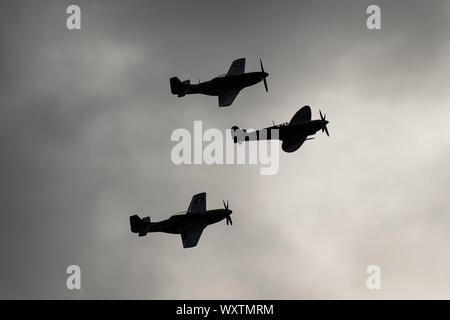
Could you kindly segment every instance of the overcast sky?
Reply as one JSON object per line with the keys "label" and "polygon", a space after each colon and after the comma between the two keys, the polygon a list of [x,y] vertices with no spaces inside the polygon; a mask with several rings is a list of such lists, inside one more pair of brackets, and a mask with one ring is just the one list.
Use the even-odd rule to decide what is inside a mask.
{"label": "overcast sky", "polygon": [[[450,36],[450,4],[446,1],[330,1],[10,1],[3,1],[0,13],[0,255],[0,298],[36,298],[235,299],[450,298],[450,126]],[[311,105],[314,119],[319,118],[319,108],[328,115],[330,138],[320,132],[294,154],[280,153],[280,170],[276,176],[260,176],[258,166],[175,166],[170,159],[172,131],[178,127],[192,130],[194,120],[202,120],[204,128],[261,127],[289,120],[301,105]],[[128,216],[135,213],[159,221],[187,208],[192,195],[206,190],[208,209],[221,208],[222,199],[228,199],[234,216],[232,228],[223,222],[206,228],[196,249],[183,249],[180,236],[156,233],[141,239],[130,232]],[[227,71],[233,59],[247,58],[247,70],[258,70],[260,56],[269,75],[269,94],[260,84],[242,91],[231,107],[218,109],[216,97],[188,96],[180,99],[170,94],[169,77],[177,75],[180,79],[205,80]],[[74,2],[81,7],[82,31],[66,30],[66,7]],[[370,291],[365,287],[367,265],[378,264],[382,271],[382,290]],[[81,266],[81,291],[66,290],[66,266],[73,264]],[[381,30],[373,31],[366,29],[367,5],[378,4],[381,8]]]}

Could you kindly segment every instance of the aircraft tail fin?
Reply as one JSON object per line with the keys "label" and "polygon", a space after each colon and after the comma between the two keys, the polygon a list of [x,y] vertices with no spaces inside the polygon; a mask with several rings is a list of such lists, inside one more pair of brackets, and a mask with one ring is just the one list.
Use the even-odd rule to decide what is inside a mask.
{"label": "aircraft tail fin", "polygon": [[145,236],[149,231],[151,223],[150,218],[151,217],[146,217],[142,219],[137,215],[134,215],[129,217],[131,230],[134,233],[138,233],[140,237]]}
{"label": "aircraft tail fin", "polygon": [[190,84],[190,80],[186,80],[182,82],[180,80],[178,77],[171,77],[170,80],[171,93],[174,94],[178,95],[178,97],[180,97],[185,96],[187,92],[189,89]]}

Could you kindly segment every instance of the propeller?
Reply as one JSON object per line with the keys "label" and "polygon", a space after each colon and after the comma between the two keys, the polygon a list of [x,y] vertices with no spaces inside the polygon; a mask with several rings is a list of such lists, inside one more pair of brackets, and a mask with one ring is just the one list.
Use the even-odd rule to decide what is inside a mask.
{"label": "propeller", "polygon": [[[268,92],[268,87],[266,79],[267,75],[266,74],[263,78],[263,81],[266,92]],[[263,66],[262,60],[260,57],[260,61],[261,71],[263,73],[265,73]]]}
{"label": "propeller", "polygon": [[223,202],[226,212],[227,210],[226,224],[228,225],[232,225],[232,220],[230,216],[231,212],[228,208],[228,199],[226,203],[225,203],[224,199]]}
{"label": "propeller", "polygon": [[323,116],[320,109],[319,111],[322,122],[323,120],[325,123],[322,128],[323,129],[321,129],[323,133],[325,131],[328,137],[329,135],[329,133],[326,124],[327,126],[328,121],[326,121],[326,114],[324,115]]}

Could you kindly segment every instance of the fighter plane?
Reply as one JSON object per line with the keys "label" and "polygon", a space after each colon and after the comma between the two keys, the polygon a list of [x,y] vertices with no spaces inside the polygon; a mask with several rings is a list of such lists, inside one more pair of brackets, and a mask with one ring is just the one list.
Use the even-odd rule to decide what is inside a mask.
{"label": "fighter plane", "polygon": [[[311,120],[311,109],[309,106],[305,106],[298,110],[288,124],[288,122],[278,125],[274,125],[270,127],[260,130],[249,132],[236,126],[232,126],[232,137],[235,143],[241,143],[244,141],[264,140],[277,139],[282,141],[282,150],[289,153],[296,151],[307,140],[315,139],[307,136],[314,135],[317,131],[321,130],[329,136],[327,125],[330,122],[326,120],[326,115],[322,115],[321,111],[319,110],[321,120]],[[278,129],[278,136],[274,136],[271,131],[273,129]]]}
{"label": "fighter plane", "polygon": [[268,88],[266,79],[269,74],[264,71],[262,60],[260,60],[261,71],[245,73],[245,58],[241,58],[233,61],[227,73],[214,78],[208,81],[196,84],[190,84],[190,80],[181,81],[176,77],[170,78],[171,93],[180,97],[182,97],[188,94],[201,94],[213,96],[218,96],[218,101],[219,107],[226,107],[231,105],[239,93],[242,89],[263,81],[266,92],[268,92]]}
{"label": "fighter plane", "polygon": [[150,232],[162,232],[174,234],[181,234],[182,243],[184,248],[190,248],[196,246],[201,236],[202,232],[207,226],[218,222],[226,218],[226,225],[232,225],[232,221],[230,216],[232,213],[228,206],[228,202],[223,201],[224,209],[206,210],[206,193],[204,192],[193,196],[188,209],[185,214],[177,214],[173,215],[168,219],[154,223],[150,221],[150,217],[146,217],[142,219],[137,215],[129,216],[130,224],[132,233],[138,233],[139,237],[145,236]]}

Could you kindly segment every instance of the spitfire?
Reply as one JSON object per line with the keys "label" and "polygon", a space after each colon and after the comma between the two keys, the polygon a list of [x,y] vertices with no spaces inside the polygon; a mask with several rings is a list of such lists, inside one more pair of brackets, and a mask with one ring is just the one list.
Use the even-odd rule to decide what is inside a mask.
{"label": "spitfire", "polygon": [[268,92],[268,87],[266,79],[269,75],[266,71],[265,73],[261,58],[260,61],[261,72],[253,72],[245,73],[245,58],[241,58],[232,62],[232,63],[227,73],[214,78],[211,80],[201,83],[191,85],[190,80],[181,81],[176,77],[170,78],[171,93],[180,97],[190,94],[202,94],[212,96],[218,96],[218,101],[219,107],[226,107],[231,105],[239,93],[242,89],[253,85],[263,81],[266,92]]}
{"label": "spitfire", "polygon": [[[260,130],[249,132],[236,126],[232,126],[232,137],[235,143],[241,143],[245,141],[251,141],[276,139],[282,141],[282,150],[289,153],[293,152],[299,149],[306,140],[310,140],[315,138],[309,136],[314,134],[320,130],[330,136],[326,125],[329,123],[326,119],[326,115],[322,115],[320,110],[320,120],[311,120],[311,109],[309,106],[305,106],[297,111],[289,123],[286,122],[282,124],[273,126]],[[274,137],[271,133],[278,128],[278,136]]]}

